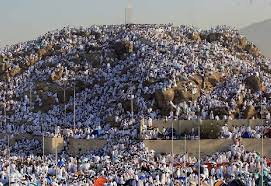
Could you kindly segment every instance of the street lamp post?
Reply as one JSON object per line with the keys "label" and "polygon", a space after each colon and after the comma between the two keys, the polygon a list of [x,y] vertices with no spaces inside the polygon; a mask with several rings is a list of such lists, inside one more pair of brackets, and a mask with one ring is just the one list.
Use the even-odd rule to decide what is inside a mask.
{"label": "street lamp post", "polygon": [[76,97],[75,92],[76,94],[75,85],[75,78],[71,78],[73,79],[67,79],[63,80],[63,94],[64,110],[64,124],[66,127],[67,123],[67,112],[66,97],[67,82],[70,81],[74,81],[73,86],[73,127],[75,130],[76,122],[76,114],[75,110],[76,104],[76,100],[75,102]]}
{"label": "street lamp post", "polygon": [[198,159],[198,182],[199,184],[197,185],[200,185],[200,162],[201,164],[200,155],[201,151],[200,138],[200,127],[202,123],[202,121],[199,117],[198,135],[199,139],[199,142],[198,146],[199,144],[198,149],[199,156]]}
{"label": "street lamp post", "polygon": [[64,124],[66,127],[67,122],[66,113],[66,82],[64,82],[64,90],[63,95],[64,109]]}
{"label": "street lamp post", "polygon": [[134,106],[133,108],[134,95],[132,94],[130,98],[131,100],[131,113],[132,123],[134,120]]}
{"label": "street lamp post", "polygon": [[174,134],[173,136],[174,129],[173,128],[173,124],[174,120],[173,122],[174,116],[173,111],[170,115],[171,119],[171,148],[172,162],[172,168],[171,166],[172,170],[171,169],[172,173],[172,183],[174,183],[174,165],[173,167],[174,161],[174,147],[173,142]]}
{"label": "street lamp post", "polygon": [[76,119],[75,121],[76,116],[75,118],[76,114],[75,110],[76,104],[75,106],[76,102],[75,100],[76,98],[75,92],[76,94],[75,89],[75,82],[73,85],[73,95],[74,93],[73,98],[73,126],[74,130],[76,127]]}
{"label": "street lamp post", "polygon": [[264,131],[263,116],[262,101],[262,92],[260,92],[260,114],[262,126],[261,134],[262,132],[261,137],[261,157],[262,155],[261,160],[261,178],[262,178],[261,182],[261,186],[263,186],[263,168],[264,164],[263,153],[263,143]]}

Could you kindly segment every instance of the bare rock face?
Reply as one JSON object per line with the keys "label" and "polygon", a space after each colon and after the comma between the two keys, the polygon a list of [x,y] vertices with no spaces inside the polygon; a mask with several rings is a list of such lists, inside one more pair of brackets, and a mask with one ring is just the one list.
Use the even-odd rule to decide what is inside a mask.
{"label": "bare rock face", "polygon": [[212,42],[219,41],[223,38],[223,34],[221,33],[211,33],[209,34],[208,34],[206,39],[208,42]]}
{"label": "bare rock face", "polygon": [[243,49],[247,46],[248,42],[246,38],[244,37],[238,39],[238,44],[239,48],[242,48]]}
{"label": "bare rock face", "polygon": [[22,69],[18,66],[17,66],[13,68],[9,71],[9,76],[12,77],[13,77],[20,73]]}
{"label": "bare rock face", "polygon": [[129,41],[118,41],[120,42],[116,42],[113,47],[117,56],[119,57],[117,58],[120,58],[124,56],[126,54],[132,53],[134,48],[133,47],[133,43]]}
{"label": "bare rock face", "polygon": [[95,68],[99,68],[101,65],[100,60],[100,56],[103,55],[99,52],[92,52],[90,53],[89,53],[85,55],[84,56],[85,59],[90,63],[91,63],[91,65]]}
{"label": "bare rock face", "polygon": [[[163,112],[161,113],[167,115],[170,111],[174,110],[174,109],[170,103],[171,100],[175,105],[180,103],[184,101],[193,101],[197,100],[200,96],[202,88],[206,91],[210,91],[222,81],[220,72],[215,72],[208,75],[207,74],[204,78],[197,74],[191,77],[187,80],[177,82],[177,86],[175,87],[170,88],[165,91],[157,91],[155,94],[155,98],[158,108]],[[223,116],[228,114],[228,110],[226,110],[221,109],[217,111],[218,115],[222,117]]]}
{"label": "bare rock face", "polygon": [[214,87],[219,83],[221,78],[220,79],[220,74],[216,73],[212,73],[207,79],[208,82],[210,82],[210,84]]}
{"label": "bare rock face", "polygon": [[157,91],[155,94],[155,98],[158,106],[161,110],[161,112],[165,115],[167,115],[172,109],[169,103],[171,101],[173,101],[175,95],[174,91],[175,90],[171,88],[164,91]]}
{"label": "bare rock face", "polygon": [[53,72],[51,76],[51,80],[54,81],[60,80],[63,75],[64,69],[64,67],[62,67]]}
{"label": "bare rock face", "polygon": [[254,57],[259,57],[261,55],[260,51],[255,45],[251,44],[247,44],[244,49],[246,51]]}
{"label": "bare rock face", "polygon": [[224,115],[229,115],[229,112],[227,108],[225,107],[216,107],[218,108],[214,108],[213,111],[214,115],[216,116],[216,115],[220,117],[220,119],[222,119]]}
{"label": "bare rock face", "polygon": [[203,88],[206,91],[212,91],[214,87],[217,87],[215,86],[223,81],[223,80],[221,76],[221,74],[216,72],[217,73],[211,73],[211,74],[204,77]]}
{"label": "bare rock face", "polygon": [[254,76],[250,76],[245,79],[245,83],[247,87],[248,87],[255,92],[258,91],[260,91],[262,87],[262,83],[259,77],[257,77],[253,75]]}
{"label": "bare rock face", "polygon": [[[200,85],[199,85],[195,82],[191,80],[189,81],[179,82],[177,83],[177,87],[170,88],[164,91],[157,91],[155,94],[155,98],[157,105],[161,111],[163,115],[168,115],[170,111],[174,110],[173,109],[171,104],[169,103],[172,102],[175,104],[178,104],[184,101],[189,101],[189,100],[193,101],[197,99],[200,95]],[[190,86],[187,85],[189,84]]]}
{"label": "bare rock face", "polygon": [[255,118],[257,114],[255,108],[252,106],[248,106],[244,112],[244,115],[246,119],[252,119],[254,115]]}
{"label": "bare rock face", "polygon": [[190,39],[192,39],[194,41],[201,41],[201,37],[199,33],[195,32],[194,32],[192,33],[191,34]]}
{"label": "bare rock face", "polygon": [[46,94],[41,94],[43,95],[40,95],[42,101],[42,105],[41,106],[37,106],[34,108],[34,112],[40,111],[43,112],[48,112],[51,108],[52,110],[52,108],[55,103],[54,98],[52,97],[47,96]]}
{"label": "bare rock face", "polygon": [[24,65],[27,67],[29,67],[33,65],[37,62],[35,59],[30,59],[26,61]]}
{"label": "bare rock face", "polygon": [[42,59],[48,56],[49,55],[51,55],[53,50],[53,46],[51,45],[49,45],[45,47],[38,50],[37,53],[40,59],[41,58]]}
{"label": "bare rock face", "polygon": [[6,71],[10,66],[10,64],[6,63],[0,63],[0,74],[6,72]]}

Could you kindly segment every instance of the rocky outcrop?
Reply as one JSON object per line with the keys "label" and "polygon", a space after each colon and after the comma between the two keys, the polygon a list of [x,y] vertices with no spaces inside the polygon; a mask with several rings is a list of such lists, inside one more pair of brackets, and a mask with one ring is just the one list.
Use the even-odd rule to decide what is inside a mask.
{"label": "rocky outcrop", "polygon": [[201,37],[199,33],[195,32],[193,32],[192,34],[191,32],[190,38],[191,40],[199,42],[200,40],[201,42]]}
{"label": "rocky outcrop", "polygon": [[64,67],[61,67],[57,69],[51,74],[51,80],[54,81],[60,80],[62,78],[64,70]]}
{"label": "rocky outcrop", "polygon": [[9,71],[9,76],[12,77],[13,77],[20,73],[22,69],[18,66],[14,67]]}
{"label": "rocky outcrop", "polygon": [[256,110],[253,106],[249,106],[245,109],[244,114],[245,119],[252,119],[254,116],[256,119],[257,112],[256,114]]}
{"label": "rocky outcrop", "polygon": [[259,77],[258,77],[254,75],[253,75],[251,76],[250,76],[245,79],[245,83],[247,87],[251,89],[252,91],[257,92],[255,91],[260,91],[262,87],[262,83]]}
{"label": "rocky outcrop", "polygon": [[115,43],[113,47],[118,58],[120,58],[126,55],[127,54],[132,53],[134,49],[133,44],[132,42],[128,41],[119,41]]}
{"label": "rocky outcrop", "polygon": [[176,87],[171,88],[167,89],[164,91],[157,91],[155,94],[155,98],[158,108],[161,109],[162,113],[165,115],[166,115],[172,110],[174,110],[171,104],[169,103],[171,102],[175,104],[178,104],[184,101],[192,101],[197,100],[200,95],[200,85],[191,80],[189,81],[178,82]]}

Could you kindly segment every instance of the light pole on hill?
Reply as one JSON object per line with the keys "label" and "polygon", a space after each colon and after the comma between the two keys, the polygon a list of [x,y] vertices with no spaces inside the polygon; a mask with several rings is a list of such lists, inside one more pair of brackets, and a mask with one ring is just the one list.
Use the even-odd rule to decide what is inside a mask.
{"label": "light pole on hill", "polygon": [[63,99],[64,105],[64,124],[66,127],[67,123],[66,112],[66,82],[65,80],[64,85]]}
{"label": "light pole on hill", "polygon": [[130,104],[131,116],[132,124],[134,120],[134,109],[133,105],[134,99],[135,98],[134,94],[130,94],[129,96],[130,100]]}
{"label": "light pole on hill", "polygon": [[64,124],[66,127],[67,123],[67,110],[66,99],[67,93],[66,95],[67,84],[69,81],[73,81],[74,82],[73,85],[73,127],[75,130],[76,124],[76,114],[75,110],[76,104],[76,100],[75,102],[76,97],[75,92],[76,94],[75,85],[75,78],[71,78],[73,79],[64,79],[63,82],[63,96],[64,112]]}
{"label": "light pole on hill", "polygon": [[[4,87],[4,125],[6,128],[7,120],[7,112],[6,108],[7,104],[6,97],[7,99],[7,93],[8,77],[8,71],[6,70],[6,75]],[[9,131],[7,131],[7,147],[8,159],[9,171],[8,169],[9,181],[9,186],[10,186],[11,182],[10,181],[10,172],[11,174],[10,169],[10,138]],[[4,63],[6,69],[6,67],[9,62],[9,59],[8,58],[4,58],[2,63]]]}
{"label": "light pole on hill", "polygon": [[263,145],[264,131],[264,127],[263,116],[262,101],[263,97],[262,96],[262,90],[260,90],[260,114],[262,126],[261,134],[262,132],[261,137],[261,157],[262,155],[261,160],[261,179],[262,177],[261,182],[261,186],[263,186],[263,177],[264,179],[263,172],[264,161],[263,156]]}
{"label": "light pole on hill", "polygon": [[8,168],[9,174],[8,172],[9,178],[9,186],[11,185],[10,178],[11,174],[10,161],[10,137],[8,133],[8,160],[9,170]]}
{"label": "light pole on hill", "polygon": [[174,128],[173,130],[174,125],[173,124],[174,114],[172,111],[170,114],[171,119],[170,117],[171,121],[171,148],[172,162],[172,168],[171,166],[172,170],[171,169],[172,173],[172,183],[174,183],[174,168],[173,163],[174,165],[174,147],[173,142],[174,134],[173,136]]}
{"label": "light pole on hill", "polygon": [[201,151],[200,138],[201,133],[200,132],[200,127],[202,123],[202,121],[200,117],[199,119],[198,134],[199,139],[198,150],[199,155],[198,160],[198,182],[199,184],[197,185],[200,185],[200,164],[201,162],[200,157],[201,159],[200,155]]}
{"label": "light pole on hill", "polygon": [[43,166],[44,164],[44,156],[45,158],[44,153],[44,146],[45,148],[44,144],[45,140],[44,133],[44,119],[45,121],[43,114],[41,114],[42,129],[42,154]]}

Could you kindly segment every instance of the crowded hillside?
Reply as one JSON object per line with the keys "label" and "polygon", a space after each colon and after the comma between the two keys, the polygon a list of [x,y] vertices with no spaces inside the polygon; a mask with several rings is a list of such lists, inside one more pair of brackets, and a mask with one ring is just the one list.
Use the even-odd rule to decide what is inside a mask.
{"label": "crowded hillside", "polygon": [[[193,27],[186,26],[135,24],[128,25],[109,25],[74,28],[67,27],[49,32],[33,40],[0,49],[0,130],[9,137],[0,140],[0,185],[45,185],[105,185],[109,186],[124,185],[138,186],[191,185],[245,185],[249,186],[260,185],[267,185],[271,183],[270,160],[258,152],[245,150],[239,138],[254,138],[258,139],[271,137],[270,119],[271,107],[271,61],[264,57],[256,46],[234,29],[224,26],[218,26],[209,30],[203,30]],[[139,139],[140,134],[144,139],[183,139],[192,140],[200,138],[196,129],[185,133],[175,134],[171,127],[160,130],[152,126],[152,120],[170,120],[197,120],[224,121],[244,119],[265,119],[266,123],[260,123],[255,126],[236,126],[230,127],[226,124],[217,128],[215,138],[226,139],[233,139],[233,143],[227,150],[207,156],[197,157],[187,153],[183,154],[157,153],[147,147]],[[105,139],[107,143],[104,148],[91,151],[80,156],[72,156],[65,151],[48,155],[41,154],[42,142],[35,139],[25,139],[17,140],[14,146],[10,147],[9,138],[16,134],[24,133],[42,136],[87,139]],[[143,118],[146,122],[142,125]]]}

